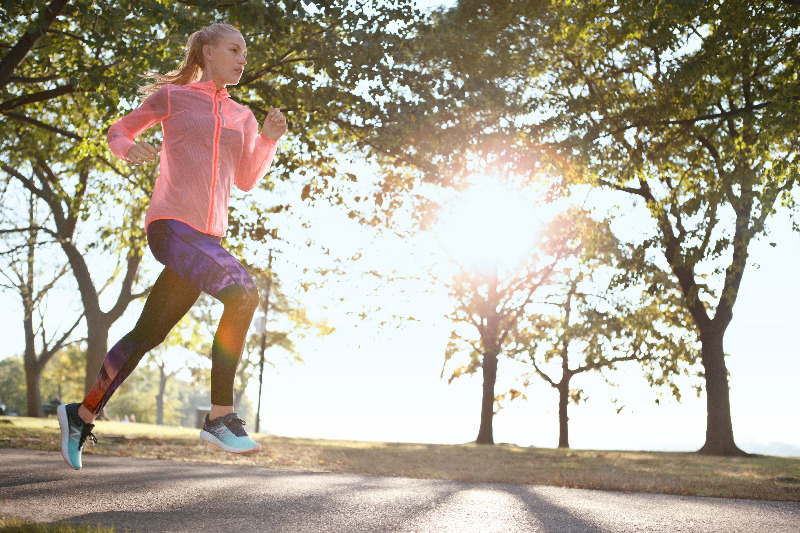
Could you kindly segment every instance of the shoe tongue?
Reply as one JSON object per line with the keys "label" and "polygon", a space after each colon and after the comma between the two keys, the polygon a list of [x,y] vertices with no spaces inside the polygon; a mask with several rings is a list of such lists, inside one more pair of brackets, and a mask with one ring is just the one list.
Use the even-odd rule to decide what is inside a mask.
{"label": "shoe tongue", "polygon": [[230,413],[223,418],[223,421],[230,431],[232,431],[234,435],[241,437],[247,434],[243,427],[243,421],[239,419],[237,413]]}
{"label": "shoe tongue", "polygon": [[70,416],[72,423],[79,427],[84,427],[87,423],[83,421],[83,420],[79,415],[76,408],[76,410],[72,413],[71,412]]}

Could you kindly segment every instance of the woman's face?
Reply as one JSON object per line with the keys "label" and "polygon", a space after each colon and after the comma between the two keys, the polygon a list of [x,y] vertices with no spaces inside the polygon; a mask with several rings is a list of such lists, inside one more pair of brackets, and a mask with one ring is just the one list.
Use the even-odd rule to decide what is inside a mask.
{"label": "woman's face", "polygon": [[204,68],[220,89],[226,85],[237,85],[240,79],[246,62],[246,44],[241,34],[237,32],[230,32],[221,36],[215,45],[207,45],[204,49],[205,64]]}

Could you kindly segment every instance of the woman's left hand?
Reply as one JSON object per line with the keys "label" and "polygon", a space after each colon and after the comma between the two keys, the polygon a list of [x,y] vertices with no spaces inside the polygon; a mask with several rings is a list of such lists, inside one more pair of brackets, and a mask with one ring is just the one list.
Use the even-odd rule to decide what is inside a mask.
{"label": "woman's left hand", "polygon": [[270,107],[270,111],[264,121],[262,128],[262,134],[269,139],[276,141],[288,131],[288,127],[284,116],[279,109]]}

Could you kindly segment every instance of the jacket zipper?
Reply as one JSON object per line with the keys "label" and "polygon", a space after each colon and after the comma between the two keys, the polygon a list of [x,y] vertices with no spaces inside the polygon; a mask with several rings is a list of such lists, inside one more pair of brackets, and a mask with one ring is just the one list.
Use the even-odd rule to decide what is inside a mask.
{"label": "jacket zipper", "polygon": [[224,118],[222,115],[222,102],[219,98],[218,92],[215,92],[214,99],[213,112],[215,116],[215,126],[212,155],[212,180],[210,192],[209,210],[207,220],[207,232],[211,234],[215,199],[215,192],[218,175],[219,140],[220,140],[221,126],[224,122]]}

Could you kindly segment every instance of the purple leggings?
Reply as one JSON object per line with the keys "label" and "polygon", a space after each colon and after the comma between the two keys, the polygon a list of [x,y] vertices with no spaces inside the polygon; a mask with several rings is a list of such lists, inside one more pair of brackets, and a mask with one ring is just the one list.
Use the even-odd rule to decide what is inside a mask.
{"label": "purple leggings", "polygon": [[151,290],[137,324],[108,353],[92,388],[82,404],[95,415],[99,414],[113,393],[130,374],[145,354],[164,340],[169,332],[189,310],[203,291],[212,295],[225,305],[212,345],[211,404],[223,406],[233,405],[233,388],[236,370],[242,353],[247,331],[259,301],[256,285],[240,263],[220,245],[221,238],[204,234],[179,221],[164,219],[151,222],[147,231],[148,243],[154,257],[165,266]]}

